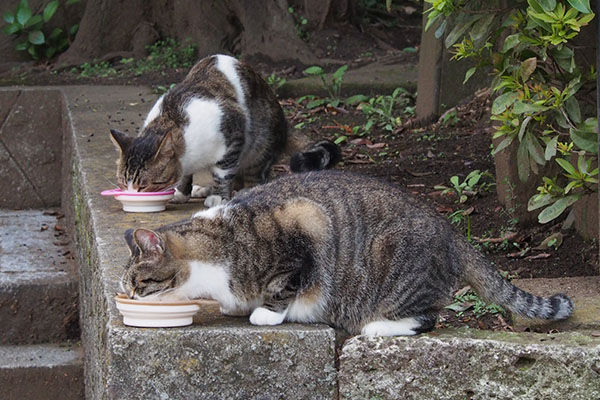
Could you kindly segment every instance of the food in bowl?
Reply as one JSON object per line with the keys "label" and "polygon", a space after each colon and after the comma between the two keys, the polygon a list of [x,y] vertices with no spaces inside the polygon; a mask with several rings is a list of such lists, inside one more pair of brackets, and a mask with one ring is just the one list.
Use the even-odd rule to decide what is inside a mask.
{"label": "food in bowl", "polygon": [[203,299],[186,301],[149,301],[130,299],[124,294],[119,294],[115,297],[117,309],[123,316],[123,324],[136,327],[178,327],[191,325],[193,321],[193,316],[199,311],[201,306],[215,304],[216,302],[212,300]]}
{"label": "food in bowl", "polygon": [[174,197],[175,190],[171,190],[159,192],[134,192],[124,191],[120,189],[112,189],[101,192],[101,195],[106,196],[114,196],[114,198],[122,203],[123,211],[130,212],[159,212],[165,210],[167,202]]}

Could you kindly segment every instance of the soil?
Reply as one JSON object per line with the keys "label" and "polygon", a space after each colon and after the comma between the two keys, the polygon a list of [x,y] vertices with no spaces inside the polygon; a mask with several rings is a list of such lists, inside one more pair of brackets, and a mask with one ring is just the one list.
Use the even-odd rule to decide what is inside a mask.
{"label": "soil", "polygon": [[[353,128],[363,126],[367,119],[362,111],[353,106],[306,108],[306,101],[300,103],[295,99],[280,99],[291,125],[314,139],[342,140],[343,161],[337,168],[381,178],[407,188],[446,217],[454,216],[456,229],[465,235],[469,218],[472,243],[479,248],[503,271],[514,278],[585,276],[599,275],[598,241],[583,241],[573,230],[561,231],[561,221],[548,225],[520,226],[511,213],[498,202],[494,182],[494,164],[490,151],[492,129],[489,120],[490,94],[481,91],[469,102],[448,112],[439,122],[425,126],[419,126],[411,121],[410,112],[414,98],[404,105],[403,123],[391,131],[375,126],[363,137],[353,132]],[[310,34],[308,42],[330,70],[347,63],[351,68],[373,62],[381,62],[419,49],[421,15],[409,7],[398,12],[396,25],[386,27],[387,21],[372,15],[356,26],[344,26]],[[53,65],[27,65],[0,73],[0,84],[54,85],[67,84],[118,84],[159,86],[181,81],[188,69],[179,69],[135,75],[123,73],[113,77],[83,77],[70,70],[55,70]],[[443,315],[439,326],[466,324],[476,328],[495,329],[510,329],[509,323],[500,315],[487,314],[479,319],[468,312],[460,315],[450,312]],[[491,177],[482,177],[483,187],[460,204],[457,197],[435,187],[439,185],[449,186],[451,176],[458,176],[461,183],[472,170],[486,171]],[[263,76],[276,75],[288,79],[300,76],[304,66],[295,62],[277,63],[256,59],[248,60]],[[553,233],[561,233],[563,240],[561,246],[540,248],[542,241]],[[288,172],[284,164],[275,167],[276,174]]]}

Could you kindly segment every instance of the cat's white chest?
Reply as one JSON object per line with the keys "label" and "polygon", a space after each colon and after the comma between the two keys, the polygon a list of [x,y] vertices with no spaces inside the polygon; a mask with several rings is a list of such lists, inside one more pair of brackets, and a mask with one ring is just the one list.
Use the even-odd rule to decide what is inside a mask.
{"label": "cat's white chest", "polygon": [[189,122],[184,129],[183,134],[185,145],[185,151],[183,155],[180,159],[182,166],[184,175],[192,174],[195,172],[207,169],[213,166],[222,158],[226,151],[226,142],[221,130],[221,123],[223,116],[223,111],[217,102],[213,100],[201,99],[196,98],[191,100],[185,108],[185,112]]}

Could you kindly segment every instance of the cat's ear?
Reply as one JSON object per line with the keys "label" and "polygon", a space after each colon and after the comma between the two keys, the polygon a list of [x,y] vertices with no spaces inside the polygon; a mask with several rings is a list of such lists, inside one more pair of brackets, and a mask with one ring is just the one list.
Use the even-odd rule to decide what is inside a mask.
{"label": "cat's ear", "polygon": [[163,241],[161,237],[156,233],[150,230],[141,228],[137,229],[133,232],[133,238],[135,242],[141,251],[143,255],[158,256],[162,256],[165,251],[165,246]]}
{"label": "cat's ear", "polygon": [[155,154],[155,159],[162,157],[167,159],[171,159],[175,154],[174,143],[171,132],[169,130],[165,135],[160,144]]}
{"label": "cat's ear", "polygon": [[112,141],[115,145],[121,152],[125,152],[130,145],[133,139],[130,136],[115,129],[110,129],[111,139]]}
{"label": "cat's ear", "polygon": [[131,256],[138,256],[140,253],[140,249],[134,239],[133,235],[134,229],[129,229],[125,232],[124,236],[127,243],[129,247],[131,254]]}

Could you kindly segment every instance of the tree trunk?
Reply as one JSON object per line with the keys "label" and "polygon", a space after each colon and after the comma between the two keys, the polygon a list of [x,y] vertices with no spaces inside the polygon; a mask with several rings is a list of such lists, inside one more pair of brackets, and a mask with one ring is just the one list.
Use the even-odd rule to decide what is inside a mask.
{"label": "tree trunk", "polygon": [[[87,3],[77,36],[71,46],[58,60],[58,65],[76,65],[95,59],[106,59],[114,55],[144,57],[145,46],[154,42],[160,37],[172,37],[183,43],[188,37],[197,47],[199,57],[217,53],[225,53],[245,56],[262,55],[275,61],[294,59],[306,64],[316,63],[316,59],[305,42],[297,37],[294,21],[288,10],[288,0],[213,0],[178,2],[168,2],[156,0],[94,0]],[[336,0],[349,2],[353,0]]]}

